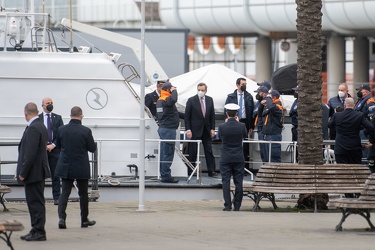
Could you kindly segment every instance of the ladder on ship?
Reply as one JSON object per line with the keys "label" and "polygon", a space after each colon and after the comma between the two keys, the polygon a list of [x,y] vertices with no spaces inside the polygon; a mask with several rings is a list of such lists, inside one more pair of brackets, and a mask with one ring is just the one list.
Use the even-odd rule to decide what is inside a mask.
{"label": "ladder on ship", "polygon": [[39,51],[40,49],[52,52],[58,52],[57,46],[56,43],[52,30],[48,28],[39,27],[35,27],[31,29],[31,34],[32,50],[34,50]]}

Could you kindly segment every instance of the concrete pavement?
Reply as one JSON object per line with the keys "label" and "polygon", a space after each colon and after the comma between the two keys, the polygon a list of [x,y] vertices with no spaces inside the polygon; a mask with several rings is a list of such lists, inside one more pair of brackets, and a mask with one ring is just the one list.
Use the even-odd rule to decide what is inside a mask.
{"label": "concrete pavement", "polygon": [[[14,232],[12,236],[12,242],[15,249],[61,250],[133,249],[253,249],[373,249],[375,244],[375,232],[364,231],[368,226],[366,220],[357,215],[351,215],[343,225],[344,231],[335,233],[334,229],[341,218],[341,212],[333,211],[315,213],[309,212],[291,212],[294,205],[297,200],[278,200],[277,204],[285,212],[276,212],[272,211],[270,202],[262,201],[260,205],[264,212],[251,212],[252,203],[249,199],[245,198],[240,212],[222,212],[223,201],[146,201],[146,211],[138,213],[138,202],[90,202],[90,219],[98,221],[95,226],[87,228],[80,228],[79,202],[72,202],[68,204],[67,230],[58,229],[57,206],[47,202],[47,221],[46,225],[47,241],[43,242],[28,242],[20,240],[20,236],[26,234],[30,229],[30,222],[26,203],[16,202],[7,203],[10,212],[0,212],[0,221],[16,219],[24,224],[26,230],[19,232]],[[0,241],[0,249],[8,249],[4,242]]]}

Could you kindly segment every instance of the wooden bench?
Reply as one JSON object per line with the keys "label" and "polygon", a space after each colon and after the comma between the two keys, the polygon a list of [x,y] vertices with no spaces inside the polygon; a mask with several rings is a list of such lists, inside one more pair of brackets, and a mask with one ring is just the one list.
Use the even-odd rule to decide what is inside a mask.
{"label": "wooden bench", "polygon": [[357,214],[365,218],[369,225],[371,230],[375,230],[375,228],[370,219],[370,213],[371,209],[375,209],[375,174],[371,174],[366,181],[365,185],[363,189],[359,198],[343,198],[331,201],[328,204],[329,208],[339,208],[342,213],[342,217],[339,223],[334,230],[338,231],[342,231],[342,225],[347,217],[348,217],[352,214]]}
{"label": "wooden bench", "polygon": [[[246,197],[250,198],[254,203],[255,204],[258,199],[261,200],[264,198],[268,199],[272,203],[273,207],[275,210],[278,208],[275,201],[275,197],[274,194],[270,193],[264,193],[254,192],[253,189],[253,183],[248,182],[244,182],[243,185],[243,196]],[[235,185],[231,185],[230,188],[230,190],[234,198],[235,189]],[[259,201],[257,207],[254,205],[252,210],[255,211],[262,208],[259,205]]]}
{"label": "wooden bench", "polygon": [[[252,193],[255,204],[252,211],[256,211],[259,207],[259,202],[264,198],[269,199],[273,204],[274,208],[277,208],[273,194],[320,194],[325,193],[332,194],[361,193],[367,178],[371,173],[366,165],[344,164],[340,165],[336,164],[318,165],[308,165],[285,163],[271,163],[262,166],[258,172],[254,182],[246,191]],[[315,211],[317,211],[316,198],[315,200]]]}
{"label": "wooden bench", "polygon": [[11,242],[11,239],[10,239],[13,232],[14,231],[21,231],[25,228],[24,227],[21,222],[15,221],[5,221],[1,222],[0,220],[0,238],[4,240],[9,247],[13,250],[14,249]]}
{"label": "wooden bench", "polygon": [[11,192],[11,188],[7,186],[3,185],[0,185],[0,203],[2,204],[4,209],[2,210],[4,211],[8,211],[8,209],[6,207],[5,202],[4,195]]}

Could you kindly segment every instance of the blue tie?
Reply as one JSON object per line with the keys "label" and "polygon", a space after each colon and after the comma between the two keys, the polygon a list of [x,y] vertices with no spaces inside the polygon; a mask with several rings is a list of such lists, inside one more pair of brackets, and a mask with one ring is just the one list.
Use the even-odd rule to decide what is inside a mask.
{"label": "blue tie", "polygon": [[241,119],[242,119],[242,106],[243,100],[242,95],[244,94],[239,94],[240,97],[239,104],[240,109],[239,107],[238,118]]}
{"label": "blue tie", "polygon": [[48,142],[51,143],[52,143],[53,138],[52,135],[52,126],[51,121],[50,114],[46,114],[47,116],[47,126],[48,138]]}

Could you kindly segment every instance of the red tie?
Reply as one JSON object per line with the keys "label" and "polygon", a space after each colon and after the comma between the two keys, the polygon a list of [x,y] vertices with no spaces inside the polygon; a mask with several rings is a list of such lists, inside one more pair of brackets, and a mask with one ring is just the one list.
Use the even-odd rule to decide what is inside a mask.
{"label": "red tie", "polygon": [[201,109],[202,111],[203,117],[205,117],[205,109],[203,101],[203,98],[200,98]]}

